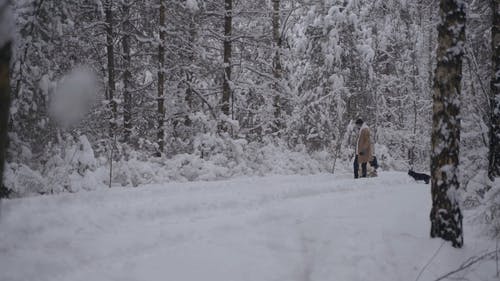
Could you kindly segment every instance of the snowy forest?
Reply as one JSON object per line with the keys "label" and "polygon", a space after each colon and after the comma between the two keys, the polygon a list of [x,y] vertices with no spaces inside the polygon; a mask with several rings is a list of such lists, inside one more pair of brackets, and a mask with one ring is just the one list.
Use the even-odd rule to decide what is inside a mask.
{"label": "snowy forest", "polygon": [[[495,0],[64,0],[0,0],[0,108],[1,150],[3,174],[0,196],[8,204],[52,196],[77,196],[99,200],[95,192],[113,192],[156,185],[217,186],[217,182],[255,178],[304,176],[304,188],[281,191],[292,197],[307,191],[307,182],[328,176],[335,189],[349,186],[359,141],[356,120],[362,119],[369,128],[373,152],[378,160],[380,176],[365,186],[387,188],[395,181],[401,185],[415,184],[406,172],[413,170],[431,175],[431,184],[411,188],[422,190],[433,209],[406,210],[412,215],[421,212],[430,225],[431,234],[452,241],[454,247],[463,247],[462,212],[465,226],[482,226],[479,240],[491,242],[500,237],[500,36],[500,1]],[[272,280],[328,280],[333,278],[312,274],[309,267],[295,277]],[[400,276],[377,280],[413,280],[414,269],[401,269]],[[496,255],[496,278],[483,280],[498,280],[498,246],[481,256],[481,262]],[[367,276],[338,276],[342,280],[366,280]],[[3,222],[0,212],[0,230],[15,226],[14,222]],[[0,257],[0,261],[15,267],[20,261]],[[134,205],[132,198],[115,193],[130,204]],[[24,280],[13,273],[5,280]],[[325,188],[311,184],[317,195]],[[0,238],[0,256],[3,243],[14,241]],[[445,268],[451,270],[458,265],[450,262]],[[352,185],[363,189],[362,179]],[[422,255],[417,259],[424,264],[428,256]],[[478,254],[470,249],[463,257]],[[249,185],[243,193],[253,194]],[[179,280],[201,280],[187,277]]]}
{"label": "snowy forest", "polygon": [[[16,194],[71,192],[109,184],[109,166],[115,161],[110,185],[132,186],[151,181],[215,179],[247,174],[331,172],[334,159],[349,162],[354,153],[350,122],[362,117],[371,128],[375,151],[385,169],[407,170],[411,166],[429,170],[432,117],[432,78],[436,60],[434,51],[437,43],[438,1],[233,1],[164,1],[40,1],[13,1],[17,29],[11,75],[12,100],[6,173],[7,186]],[[482,186],[488,165],[489,85],[491,70],[491,8],[487,1],[473,1],[468,7],[461,105],[462,133],[460,141],[463,188]],[[86,174],[92,174],[96,182],[87,182]]]}

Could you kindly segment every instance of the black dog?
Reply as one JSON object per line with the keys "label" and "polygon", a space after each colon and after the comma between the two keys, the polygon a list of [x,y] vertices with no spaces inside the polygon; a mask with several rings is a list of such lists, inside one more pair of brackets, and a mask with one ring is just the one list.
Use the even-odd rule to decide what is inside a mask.
{"label": "black dog", "polygon": [[423,181],[427,184],[428,184],[431,178],[429,175],[422,173],[418,173],[411,170],[409,170],[408,173],[408,175],[412,177],[417,181]]}
{"label": "black dog", "polygon": [[378,161],[376,156],[373,156],[372,161],[369,162],[370,166],[374,168],[374,169],[378,169],[379,167]]}

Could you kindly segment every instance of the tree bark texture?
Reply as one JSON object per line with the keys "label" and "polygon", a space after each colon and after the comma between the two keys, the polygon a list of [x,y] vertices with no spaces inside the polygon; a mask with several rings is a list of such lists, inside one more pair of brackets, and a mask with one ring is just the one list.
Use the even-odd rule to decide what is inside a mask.
{"label": "tree bark texture", "polygon": [[11,98],[10,97],[10,71],[11,49],[11,42],[7,42],[7,43],[0,47],[0,199],[7,197],[9,192],[3,184],[3,173],[6,156],[7,145],[8,141],[8,136],[7,134],[8,128],[9,110]]}
{"label": "tree bark texture", "polygon": [[113,7],[112,0],[106,0],[105,11],[106,30],[107,50],[108,77],[108,97],[109,104],[111,111],[112,116],[110,120],[110,133],[112,137],[115,133],[116,125],[116,121],[117,105],[114,98],[115,88],[115,77],[114,54],[114,41],[113,18],[113,13],[112,9]]}
{"label": "tree bark texture", "polygon": [[500,176],[500,0],[492,0],[493,18],[491,31],[492,41],[492,74],[490,86],[491,90],[490,107],[491,105],[490,112],[491,116],[490,121],[490,136],[489,159],[489,165],[488,174],[491,180]]}
{"label": "tree bark texture", "polygon": [[463,246],[462,216],[457,196],[457,191],[459,187],[458,170],[460,134],[460,121],[459,117],[462,67],[462,57],[464,52],[465,36],[465,3],[460,0],[441,0],[440,5],[441,22],[438,28],[437,66],[435,71],[433,87],[433,124],[431,142],[432,146],[431,159],[432,187],[431,185],[432,207],[430,214],[431,226],[431,237],[439,237],[452,242],[453,247],[459,248]]}
{"label": "tree bark texture", "polygon": [[[223,55],[224,68],[223,87],[223,93],[222,97],[221,106],[222,113],[229,117],[230,114],[230,106],[231,90],[230,86],[231,76],[231,68],[232,46],[232,12],[233,6],[232,0],[225,0],[224,32]],[[223,125],[224,130],[227,130],[227,126]]]}
{"label": "tree bark texture", "polygon": [[128,143],[130,141],[130,137],[132,129],[132,108],[131,85],[131,81],[132,77],[130,69],[131,65],[130,31],[132,31],[130,19],[130,4],[127,0],[123,2],[124,30],[124,34],[122,40],[123,62],[124,60],[123,71],[123,82],[124,86],[123,93],[123,99],[124,106],[123,110],[124,126],[124,141]]}
{"label": "tree bark texture", "polygon": [[279,82],[282,77],[281,52],[282,44],[281,36],[280,19],[280,0],[273,0],[273,8],[272,23],[274,47],[275,49],[273,61],[273,75],[275,80],[274,87],[275,92],[273,100],[274,104],[274,114],[276,129],[278,130],[282,127],[281,116],[281,99],[279,89]]}
{"label": "tree bark texture", "polygon": [[165,71],[165,49],[164,44],[166,35],[165,16],[166,13],[165,0],[160,0],[159,21],[160,27],[160,31],[159,33],[160,39],[158,51],[158,57],[159,66],[158,73],[158,96],[157,100],[158,128],[157,138],[158,150],[158,157],[164,152],[164,120],[165,116],[164,97]]}
{"label": "tree bark texture", "polygon": [[[186,77],[187,86],[185,94],[185,100],[189,112],[186,115],[184,125],[188,127],[192,126],[192,121],[190,115],[193,112],[194,100],[193,88],[194,76],[193,72],[188,68],[185,73]],[[194,15],[192,20],[189,25],[189,40],[191,47],[187,50],[189,62],[195,65],[195,56],[194,52],[196,37],[196,27],[194,21]]]}

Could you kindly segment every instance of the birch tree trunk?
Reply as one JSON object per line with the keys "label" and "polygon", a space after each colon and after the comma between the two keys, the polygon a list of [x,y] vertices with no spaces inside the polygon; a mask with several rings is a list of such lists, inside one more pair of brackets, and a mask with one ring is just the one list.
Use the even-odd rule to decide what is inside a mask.
{"label": "birch tree trunk", "polygon": [[441,0],[440,5],[441,22],[438,29],[437,67],[435,71],[433,90],[433,124],[431,141],[432,145],[431,162],[432,184],[431,188],[432,200],[432,209],[430,213],[431,227],[431,237],[439,237],[452,242],[453,247],[461,248],[463,245],[462,215],[459,205],[457,191],[459,187],[458,172],[460,133],[460,121],[459,117],[462,69],[462,57],[464,52],[465,32],[465,3],[460,0]]}

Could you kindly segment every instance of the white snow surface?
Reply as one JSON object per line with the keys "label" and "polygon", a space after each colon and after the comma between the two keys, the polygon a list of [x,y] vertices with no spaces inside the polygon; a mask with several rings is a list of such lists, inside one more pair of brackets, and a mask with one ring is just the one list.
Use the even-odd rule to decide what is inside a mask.
{"label": "white snow surface", "polygon": [[[157,184],[135,188],[102,190],[75,194],[65,194],[6,200],[0,207],[0,281],[31,280],[46,281],[131,280],[215,280],[257,280],[261,281],[284,280],[415,280],[421,270],[442,245],[442,240],[429,238],[430,185],[416,183],[401,172],[382,172],[379,177],[354,180],[348,175],[280,176],[241,178],[224,181]],[[453,249],[450,243],[445,243],[418,280],[432,280],[456,268],[469,257],[494,249],[494,243],[474,233],[472,226],[465,219],[465,246],[461,249]],[[473,278],[471,280],[495,280],[495,265],[493,261],[486,261],[454,276]]]}

